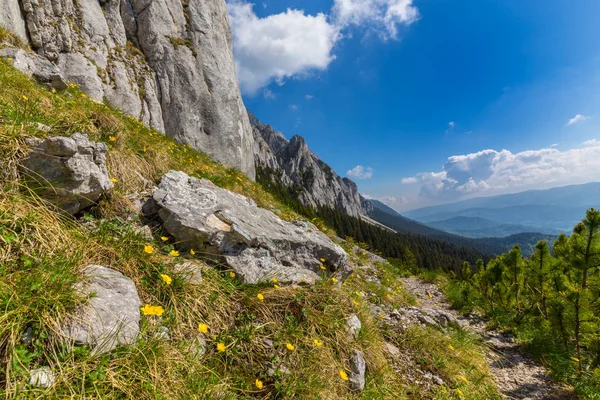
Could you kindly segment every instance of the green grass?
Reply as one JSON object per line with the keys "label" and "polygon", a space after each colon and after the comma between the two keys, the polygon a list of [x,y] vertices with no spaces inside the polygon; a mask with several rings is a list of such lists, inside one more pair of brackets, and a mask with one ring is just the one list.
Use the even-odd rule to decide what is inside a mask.
{"label": "green grass", "polygon": [[[74,85],[59,94],[39,86],[11,67],[9,61],[0,61],[0,271],[0,397],[15,398],[187,399],[192,398],[228,399],[281,398],[314,399],[367,399],[414,398],[414,392],[426,398],[455,398],[456,374],[464,374],[477,383],[480,378],[472,369],[473,364],[483,368],[481,354],[476,344],[465,344],[460,357],[443,349],[449,338],[438,331],[391,332],[370,311],[368,302],[395,308],[414,303],[398,282],[399,266],[386,265],[358,269],[340,288],[324,270],[320,281],[311,287],[299,286],[245,285],[224,266],[208,267],[200,254],[168,255],[176,245],[172,238],[162,242],[163,231],[155,231],[155,239],[148,241],[135,230],[137,216],[128,196],[158,183],[162,175],[170,169],[209,179],[220,187],[251,197],[262,207],[271,208],[286,221],[300,217],[238,171],[212,161],[209,156],[179,144],[104,104],[94,103]],[[22,184],[18,166],[26,150],[26,136],[71,135],[77,132],[88,134],[92,140],[105,142],[109,145],[108,166],[110,176],[117,180],[115,189],[79,221],[62,215]],[[93,356],[87,347],[65,345],[60,341],[61,321],[87,300],[73,290],[73,284],[81,279],[80,268],[90,264],[104,265],[122,272],[135,282],[143,304],[160,305],[165,311],[162,317],[143,316],[140,340],[102,357]],[[418,355],[418,365],[448,378],[445,397],[408,381],[384,350],[385,340]],[[367,385],[363,394],[353,393],[338,372],[349,371],[349,359],[352,349],[362,349],[367,363]],[[27,386],[29,369],[50,365],[58,379],[48,391]],[[203,284],[190,284],[173,267],[182,260],[193,261],[203,268]],[[206,354],[200,359],[189,349],[198,335],[198,323],[208,324]],[[354,312],[364,325],[356,341],[348,337],[345,321]],[[354,254],[352,242],[345,244],[353,267],[369,265],[366,253]],[[157,340],[154,335],[159,324],[169,328],[171,341]],[[269,365],[284,365],[291,373],[277,371],[269,377]],[[29,330],[34,334],[32,344],[21,342],[22,333]],[[493,392],[488,381],[482,381],[482,398]],[[312,221],[332,238],[335,234],[319,220]],[[473,398],[478,389],[472,384],[466,398]],[[173,278],[169,286],[162,280],[161,273]],[[226,352],[218,352],[217,343],[225,343]],[[153,254],[143,252],[146,245],[154,246]],[[264,383],[262,391],[254,385],[257,378]],[[293,352],[285,348],[288,342],[294,346]],[[426,345],[433,338],[439,346]],[[377,277],[382,285],[368,281]],[[49,132],[40,129],[40,124],[49,127]],[[273,347],[265,346],[265,340],[272,341]],[[315,347],[314,339],[324,344]]]}

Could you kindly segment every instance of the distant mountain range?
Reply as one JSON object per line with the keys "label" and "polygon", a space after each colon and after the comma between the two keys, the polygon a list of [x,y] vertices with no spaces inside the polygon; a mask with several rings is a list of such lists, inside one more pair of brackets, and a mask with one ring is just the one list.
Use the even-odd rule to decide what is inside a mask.
{"label": "distant mountain range", "polygon": [[504,237],[520,233],[535,232],[539,232],[554,235],[559,235],[562,231],[557,229],[535,227],[518,224],[511,224],[501,223],[478,217],[472,217],[458,216],[442,221],[435,221],[427,223],[428,226],[448,232],[471,238]]}
{"label": "distant mountain range", "polygon": [[520,232],[534,231],[553,234],[560,232],[570,233],[573,228],[584,216],[586,210],[592,207],[600,208],[600,182],[567,186],[541,190],[532,190],[514,194],[475,198],[453,203],[422,208],[403,213],[406,217],[450,232],[454,232],[472,237],[489,236],[502,236],[502,232]]}
{"label": "distant mountain range", "polygon": [[[555,240],[556,235],[534,232],[520,231],[515,234],[509,234],[502,237],[482,236],[475,238],[456,234],[424,224],[401,215],[394,210],[377,200],[371,200],[363,199],[363,208],[368,217],[377,222],[391,228],[400,233],[416,234],[448,242],[456,246],[469,248],[489,254],[494,255],[505,253],[517,244],[521,246],[523,254],[527,256],[533,252],[534,246],[538,241],[543,240],[551,243]],[[494,222],[484,220],[473,222],[473,226],[477,226],[481,229],[494,226]]]}

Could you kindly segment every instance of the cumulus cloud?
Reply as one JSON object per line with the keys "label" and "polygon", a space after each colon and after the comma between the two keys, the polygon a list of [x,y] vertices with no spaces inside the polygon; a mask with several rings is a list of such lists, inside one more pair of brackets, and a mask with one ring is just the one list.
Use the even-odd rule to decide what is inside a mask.
{"label": "cumulus cloud", "polygon": [[412,5],[412,0],[335,0],[329,16],[323,13],[308,15],[302,10],[288,9],[284,12],[259,18],[253,10],[253,5],[245,0],[233,0],[228,3],[229,16],[233,33],[233,40],[238,78],[242,91],[248,94],[255,94],[257,90],[273,82],[281,85],[290,77],[304,77],[315,71],[325,70],[335,58],[333,51],[334,47],[344,36],[344,31],[358,25],[368,31],[375,31],[384,40],[397,39],[400,25],[407,26],[419,19],[418,9]]}
{"label": "cumulus cloud", "polygon": [[600,141],[593,139],[585,142],[584,147],[561,151],[555,148],[546,148],[513,153],[507,150],[498,151],[489,149],[470,154],[453,156],[444,164],[442,171],[419,173],[415,179],[421,184],[420,197],[431,200],[452,200],[486,194],[494,194],[540,187],[556,186],[564,184],[579,183],[597,180],[600,175]]}
{"label": "cumulus cloud", "polygon": [[569,120],[566,124],[566,126],[569,126],[574,124],[585,120],[589,118],[588,116],[585,116],[581,114],[576,114],[573,118],[569,119]]}
{"label": "cumulus cloud", "polygon": [[285,12],[260,18],[254,13],[252,4],[241,1],[235,1],[228,4],[230,19],[232,28],[238,78],[243,92],[252,94],[262,87],[273,81],[282,84],[286,78],[306,74],[313,70],[324,70],[335,57],[332,53],[333,47],[339,38],[339,31],[337,27],[329,23],[326,14],[307,15],[301,10],[289,9]]}
{"label": "cumulus cloud", "polygon": [[379,196],[381,197],[374,196],[364,193],[360,194],[366,199],[373,200],[377,200],[391,207],[396,206],[402,205],[408,203],[408,201],[406,197],[402,196],[398,197],[392,196]]}
{"label": "cumulus cloud", "polygon": [[305,97],[307,100],[310,100],[314,98],[314,96],[310,94],[306,94]]}
{"label": "cumulus cloud", "polygon": [[361,165],[358,165],[353,168],[347,171],[346,174],[348,177],[356,179],[368,179],[372,178],[373,174],[373,169],[370,167],[365,167]]}
{"label": "cumulus cloud", "polygon": [[450,121],[448,124],[449,129],[450,128],[454,128],[455,127],[455,123],[454,121]]}
{"label": "cumulus cloud", "polygon": [[376,31],[383,40],[398,38],[399,25],[409,25],[418,20],[419,16],[418,9],[412,5],[412,0],[335,0],[332,12],[333,19],[338,26],[345,27],[353,25],[366,27],[367,29]]}

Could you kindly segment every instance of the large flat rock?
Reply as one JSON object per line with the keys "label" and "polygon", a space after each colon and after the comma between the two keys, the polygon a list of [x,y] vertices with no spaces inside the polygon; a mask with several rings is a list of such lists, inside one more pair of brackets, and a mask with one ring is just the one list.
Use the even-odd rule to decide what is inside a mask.
{"label": "large flat rock", "polygon": [[182,248],[204,249],[223,256],[225,262],[249,283],[268,281],[274,277],[283,282],[299,282],[314,283],[318,278],[323,258],[330,271],[345,271],[347,266],[347,256],[344,250],[311,224],[303,221],[292,223],[284,221],[271,212],[258,207],[252,199],[220,188],[207,180],[194,178],[180,171],[170,171],[163,177],[159,187],[154,194],[154,199],[161,208],[159,214],[167,231],[176,238]]}

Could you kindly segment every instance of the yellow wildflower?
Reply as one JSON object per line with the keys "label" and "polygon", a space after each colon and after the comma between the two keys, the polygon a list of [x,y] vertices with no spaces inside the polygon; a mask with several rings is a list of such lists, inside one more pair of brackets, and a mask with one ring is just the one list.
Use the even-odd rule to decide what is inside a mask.
{"label": "yellow wildflower", "polygon": [[77,85],[73,83],[72,85],[71,83],[71,88],[76,88],[77,86]]}
{"label": "yellow wildflower", "polygon": [[232,279],[233,278],[237,275],[235,273],[231,271],[230,273],[229,271],[229,275]]}
{"label": "yellow wildflower", "polygon": [[169,254],[174,257],[178,257],[180,255],[178,251],[174,250],[171,250]]}
{"label": "yellow wildflower", "polygon": [[322,270],[326,270],[326,267],[323,265],[321,265],[320,268]]}
{"label": "yellow wildflower", "polygon": [[456,349],[450,344],[449,343],[448,348],[453,351]]}
{"label": "yellow wildflower", "polygon": [[277,283],[278,282],[277,278],[273,278],[270,280],[274,283]]}
{"label": "yellow wildflower", "polygon": [[203,323],[199,323],[198,326],[198,331],[201,333],[207,333],[208,331],[208,325],[207,325]]}
{"label": "yellow wildflower", "polygon": [[464,376],[462,375],[461,374],[460,379],[466,383],[468,383],[468,379]]}
{"label": "yellow wildflower", "polygon": [[260,390],[264,389],[263,388],[263,382],[258,379],[256,379],[255,384],[256,387]]}
{"label": "yellow wildflower", "polygon": [[324,344],[323,343],[317,339],[314,339],[313,342],[315,346],[320,347]]}
{"label": "yellow wildflower", "polygon": [[345,381],[348,381],[348,377],[347,373],[343,370],[340,370],[339,374],[341,379]]}
{"label": "yellow wildflower", "polygon": [[87,96],[84,92],[83,94],[82,92],[81,97],[86,98]]}
{"label": "yellow wildflower", "polygon": [[217,345],[217,350],[220,352],[225,352],[226,348],[225,344],[221,342],[220,341]]}
{"label": "yellow wildflower", "polygon": [[145,246],[144,247],[144,252],[148,254],[152,254],[154,251],[154,250],[153,246],[147,245]]}
{"label": "yellow wildflower", "polygon": [[160,275],[162,279],[167,285],[171,285],[172,281],[172,278],[168,275],[164,274],[160,274]]}
{"label": "yellow wildflower", "polygon": [[116,141],[116,137],[112,136],[109,136],[109,141],[114,142]]}
{"label": "yellow wildflower", "polygon": [[432,298],[433,297],[431,293],[428,292],[427,294],[429,298]]}
{"label": "yellow wildflower", "polygon": [[382,319],[386,318],[385,317],[385,315],[383,314],[379,314],[379,317]]}
{"label": "yellow wildflower", "polygon": [[337,283],[338,281],[339,280],[334,277],[331,278],[331,279],[333,283]]}
{"label": "yellow wildflower", "polygon": [[326,262],[325,258],[320,258],[320,260],[323,264],[324,263]]}
{"label": "yellow wildflower", "polygon": [[163,242],[167,241],[168,239],[168,237],[162,236],[161,239]]}
{"label": "yellow wildflower", "polygon": [[192,248],[190,251],[190,255],[192,255],[192,256],[196,254],[194,250]]}
{"label": "yellow wildflower", "polygon": [[162,306],[154,306],[147,304],[145,306],[141,308],[142,311],[144,315],[152,315],[161,316],[164,312],[164,310]]}
{"label": "yellow wildflower", "polygon": [[294,345],[290,344],[292,343],[288,343],[287,342],[286,347],[289,351],[294,351],[295,349]]}
{"label": "yellow wildflower", "polygon": [[56,89],[52,89],[52,92],[53,94],[56,93]]}
{"label": "yellow wildflower", "polygon": [[274,289],[280,289],[280,286],[276,284],[274,285]]}
{"label": "yellow wildflower", "polygon": [[6,61],[12,62],[13,60],[14,59],[10,57],[6,59],[8,60]]}
{"label": "yellow wildflower", "polygon": [[28,101],[28,97],[24,95],[22,97],[23,100]]}
{"label": "yellow wildflower", "polygon": [[456,393],[460,396],[464,396],[463,392],[459,389],[457,389],[459,388],[455,389]]}
{"label": "yellow wildflower", "polygon": [[359,306],[359,303],[354,300],[352,300],[354,305],[357,306]]}
{"label": "yellow wildflower", "polygon": [[572,360],[576,362],[577,362],[581,361],[579,359],[575,357],[571,357]]}
{"label": "yellow wildflower", "polygon": [[110,178],[110,181],[114,183],[118,183],[118,180],[115,178]]}
{"label": "yellow wildflower", "polygon": [[261,301],[265,300],[264,299],[264,295],[262,293],[258,293],[260,294],[257,294],[257,298]]}

